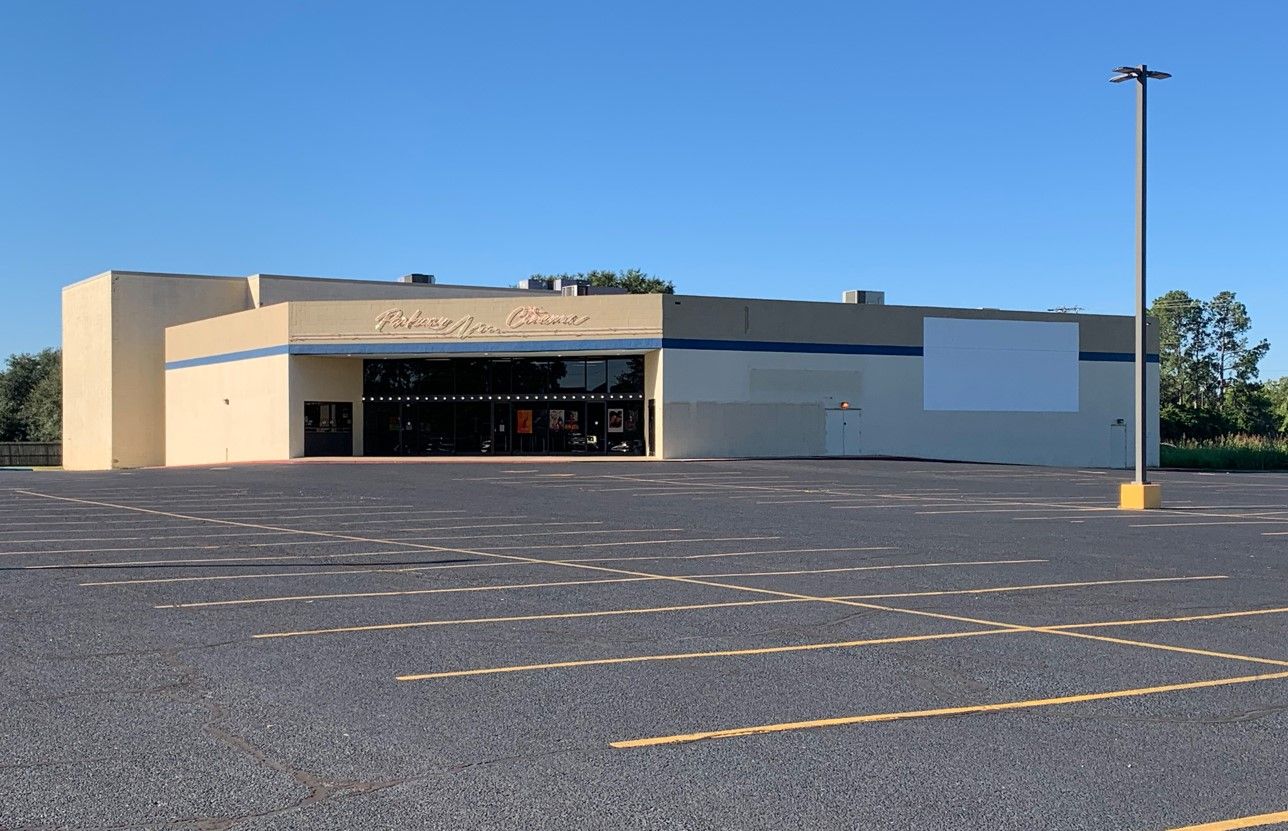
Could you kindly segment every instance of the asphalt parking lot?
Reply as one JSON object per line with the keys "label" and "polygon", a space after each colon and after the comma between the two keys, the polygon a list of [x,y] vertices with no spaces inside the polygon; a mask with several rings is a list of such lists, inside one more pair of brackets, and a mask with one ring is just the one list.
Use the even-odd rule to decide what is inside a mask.
{"label": "asphalt parking lot", "polygon": [[1167,510],[1133,514],[1114,509],[1121,472],[872,461],[534,463],[520,459],[494,464],[310,464],[102,473],[0,473],[0,829],[834,829],[1224,829],[1288,825],[1288,475],[1162,473]]}

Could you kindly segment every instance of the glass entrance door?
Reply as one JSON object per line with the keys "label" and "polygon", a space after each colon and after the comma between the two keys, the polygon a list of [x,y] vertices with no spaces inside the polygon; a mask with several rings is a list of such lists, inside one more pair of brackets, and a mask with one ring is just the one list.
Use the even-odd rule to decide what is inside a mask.
{"label": "glass entrance door", "polygon": [[505,455],[512,453],[513,426],[512,421],[511,404],[502,402],[497,402],[492,405],[493,409],[491,421],[492,433],[491,443],[483,452]]}
{"label": "glass entrance door", "polygon": [[352,428],[353,414],[353,402],[304,402],[304,446],[303,451],[305,456],[351,456],[353,452]]}

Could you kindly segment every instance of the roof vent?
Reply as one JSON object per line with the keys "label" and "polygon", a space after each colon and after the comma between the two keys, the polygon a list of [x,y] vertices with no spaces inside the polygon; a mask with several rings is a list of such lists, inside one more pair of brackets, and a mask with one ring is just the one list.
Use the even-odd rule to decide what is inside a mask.
{"label": "roof vent", "polygon": [[852,304],[881,305],[885,304],[885,291],[858,290],[843,291],[842,302]]}
{"label": "roof vent", "polygon": [[400,278],[400,282],[412,284],[435,284],[435,276],[431,274],[415,273],[411,273]]}

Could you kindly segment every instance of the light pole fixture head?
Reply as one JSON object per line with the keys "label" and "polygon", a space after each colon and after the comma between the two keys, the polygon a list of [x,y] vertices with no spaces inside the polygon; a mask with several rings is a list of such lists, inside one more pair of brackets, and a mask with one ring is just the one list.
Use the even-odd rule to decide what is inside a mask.
{"label": "light pole fixture head", "polygon": [[1117,67],[1113,71],[1120,74],[1110,79],[1110,83],[1119,83],[1133,79],[1138,80],[1151,79],[1160,80],[1170,78],[1170,73],[1147,69],[1146,64],[1135,67],[1123,66]]}

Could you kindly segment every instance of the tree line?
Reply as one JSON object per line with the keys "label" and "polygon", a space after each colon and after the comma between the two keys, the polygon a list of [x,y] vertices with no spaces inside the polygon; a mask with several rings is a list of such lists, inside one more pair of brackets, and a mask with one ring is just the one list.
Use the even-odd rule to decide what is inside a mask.
{"label": "tree line", "polygon": [[49,348],[34,354],[11,354],[0,374],[0,441],[59,441],[61,437],[62,406],[61,371],[61,350]]}
{"label": "tree line", "polygon": [[618,271],[608,270],[591,270],[586,272],[549,274],[532,274],[530,279],[572,279],[587,280],[592,287],[620,287],[632,294],[651,294],[656,293],[673,294],[675,290],[673,282],[648,274],[637,268],[631,268]]}
{"label": "tree line", "polygon": [[1157,321],[1160,344],[1160,376],[1161,436],[1164,441],[1186,438],[1203,439],[1234,433],[1266,435],[1288,433],[1288,376],[1264,382],[1260,378],[1260,364],[1271,347],[1268,340],[1251,340],[1252,321],[1245,304],[1238,300],[1234,292],[1224,291],[1205,301],[1182,290],[1172,290],[1155,299],[1148,313]]}

